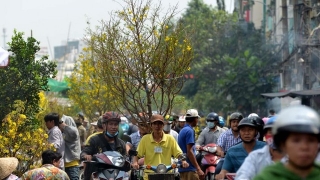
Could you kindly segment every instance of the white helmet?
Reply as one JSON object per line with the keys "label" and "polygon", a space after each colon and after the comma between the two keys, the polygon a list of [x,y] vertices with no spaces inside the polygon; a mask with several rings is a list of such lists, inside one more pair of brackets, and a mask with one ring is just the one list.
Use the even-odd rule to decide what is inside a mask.
{"label": "white helmet", "polygon": [[249,117],[259,117],[259,115],[255,113],[252,113],[247,116]]}
{"label": "white helmet", "polygon": [[280,111],[280,113],[279,113],[272,129],[272,134],[275,135],[283,131],[290,132],[304,133],[315,134],[319,134],[320,132],[320,119],[318,114],[316,111],[309,107],[301,105],[296,105],[294,106],[290,106]]}

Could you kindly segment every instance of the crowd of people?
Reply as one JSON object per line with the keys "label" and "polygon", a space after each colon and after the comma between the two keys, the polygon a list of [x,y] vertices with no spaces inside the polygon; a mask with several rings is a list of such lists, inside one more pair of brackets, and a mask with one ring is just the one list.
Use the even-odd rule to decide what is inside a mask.
{"label": "crowd of people", "polygon": [[[204,154],[196,152],[203,146],[212,143],[217,145],[216,155],[220,158],[215,170],[215,179],[225,179],[228,173],[235,173],[235,180],[299,179],[320,179],[320,168],[318,158],[320,134],[320,118],[316,111],[306,106],[298,105],[283,109],[278,115],[271,109],[269,117],[261,118],[254,112],[245,118],[240,112],[231,113],[225,122],[217,113],[211,112],[205,118],[207,126],[202,130],[197,140],[195,134],[194,127],[198,126],[200,118],[197,109],[189,109],[183,116],[163,116],[155,113],[148,119],[136,115],[125,119],[113,111],[107,112],[92,124],[95,128],[95,132],[89,136],[87,127],[84,123],[85,118],[81,115],[74,117],[64,115],[60,118],[57,113],[49,113],[43,118],[48,129],[48,141],[55,146],[56,151],[47,150],[42,153],[42,166],[26,172],[20,179],[79,179],[79,168],[80,160],[91,161],[94,155],[107,151],[117,151],[125,157],[131,149],[138,153],[131,159],[131,167],[138,170],[140,166],[147,165],[156,166],[160,164],[171,164],[172,158],[176,158],[182,163],[178,170],[180,180],[196,180],[204,179],[206,174],[205,168],[201,163]],[[19,179],[11,174],[18,165],[18,160],[14,158],[0,158],[0,179]],[[143,179],[148,180],[148,175],[154,171],[145,169]],[[121,128],[125,132],[120,136]],[[227,123],[230,127],[223,127]],[[128,122],[128,126],[122,125]],[[128,121],[134,122],[129,125]]]}

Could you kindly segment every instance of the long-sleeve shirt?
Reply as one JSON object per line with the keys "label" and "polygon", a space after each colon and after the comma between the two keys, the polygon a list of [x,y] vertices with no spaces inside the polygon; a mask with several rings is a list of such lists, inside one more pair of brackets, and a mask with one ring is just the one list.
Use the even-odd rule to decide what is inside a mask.
{"label": "long-sleeve shirt", "polygon": [[221,134],[225,132],[225,129],[219,127],[218,126],[216,130],[212,131],[208,128],[206,127],[200,134],[196,142],[196,145],[206,145],[210,143],[214,143],[217,144],[218,138],[219,138]]}
{"label": "long-sleeve shirt", "polygon": [[[48,142],[51,144],[53,144],[57,151],[57,152],[61,153],[62,157],[63,157],[64,157],[65,147],[65,143],[62,134],[61,130],[56,126],[55,126],[49,130],[48,133]],[[64,163],[63,158],[62,158],[60,162],[60,168],[62,168],[64,167]]]}

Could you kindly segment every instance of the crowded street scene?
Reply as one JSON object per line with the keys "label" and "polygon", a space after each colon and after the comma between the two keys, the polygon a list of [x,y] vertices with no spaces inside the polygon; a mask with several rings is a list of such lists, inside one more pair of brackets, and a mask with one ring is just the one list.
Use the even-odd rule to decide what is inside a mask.
{"label": "crowded street scene", "polygon": [[88,1],[80,0],[43,2],[39,0],[22,1],[12,0],[4,2],[2,33],[0,39],[0,93],[0,180],[320,180],[320,36],[320,0],[139,0]]}

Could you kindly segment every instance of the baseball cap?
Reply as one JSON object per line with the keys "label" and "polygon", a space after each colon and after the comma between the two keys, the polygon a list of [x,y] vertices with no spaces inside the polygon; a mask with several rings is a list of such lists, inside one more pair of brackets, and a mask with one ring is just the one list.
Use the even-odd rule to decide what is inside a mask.
{"label": "baseball cap", "polygon": [[151,116],[150,121],[152,123],[157,122],[155,121],[159,121],[163,123],[164,123],[164,119],[162,115],[156,114],[155,114]]}
{"label": "baseball cap", "polygon": [[186,121],[185,116],[180,116],[178,121],[181,122],[185,122]]}
{"label": "baseball cap", "polygon": [[186,117],[196,117],[200,118],[200,117],[197,110],[195,109],[189,109],[188,111],[187,109]]}

